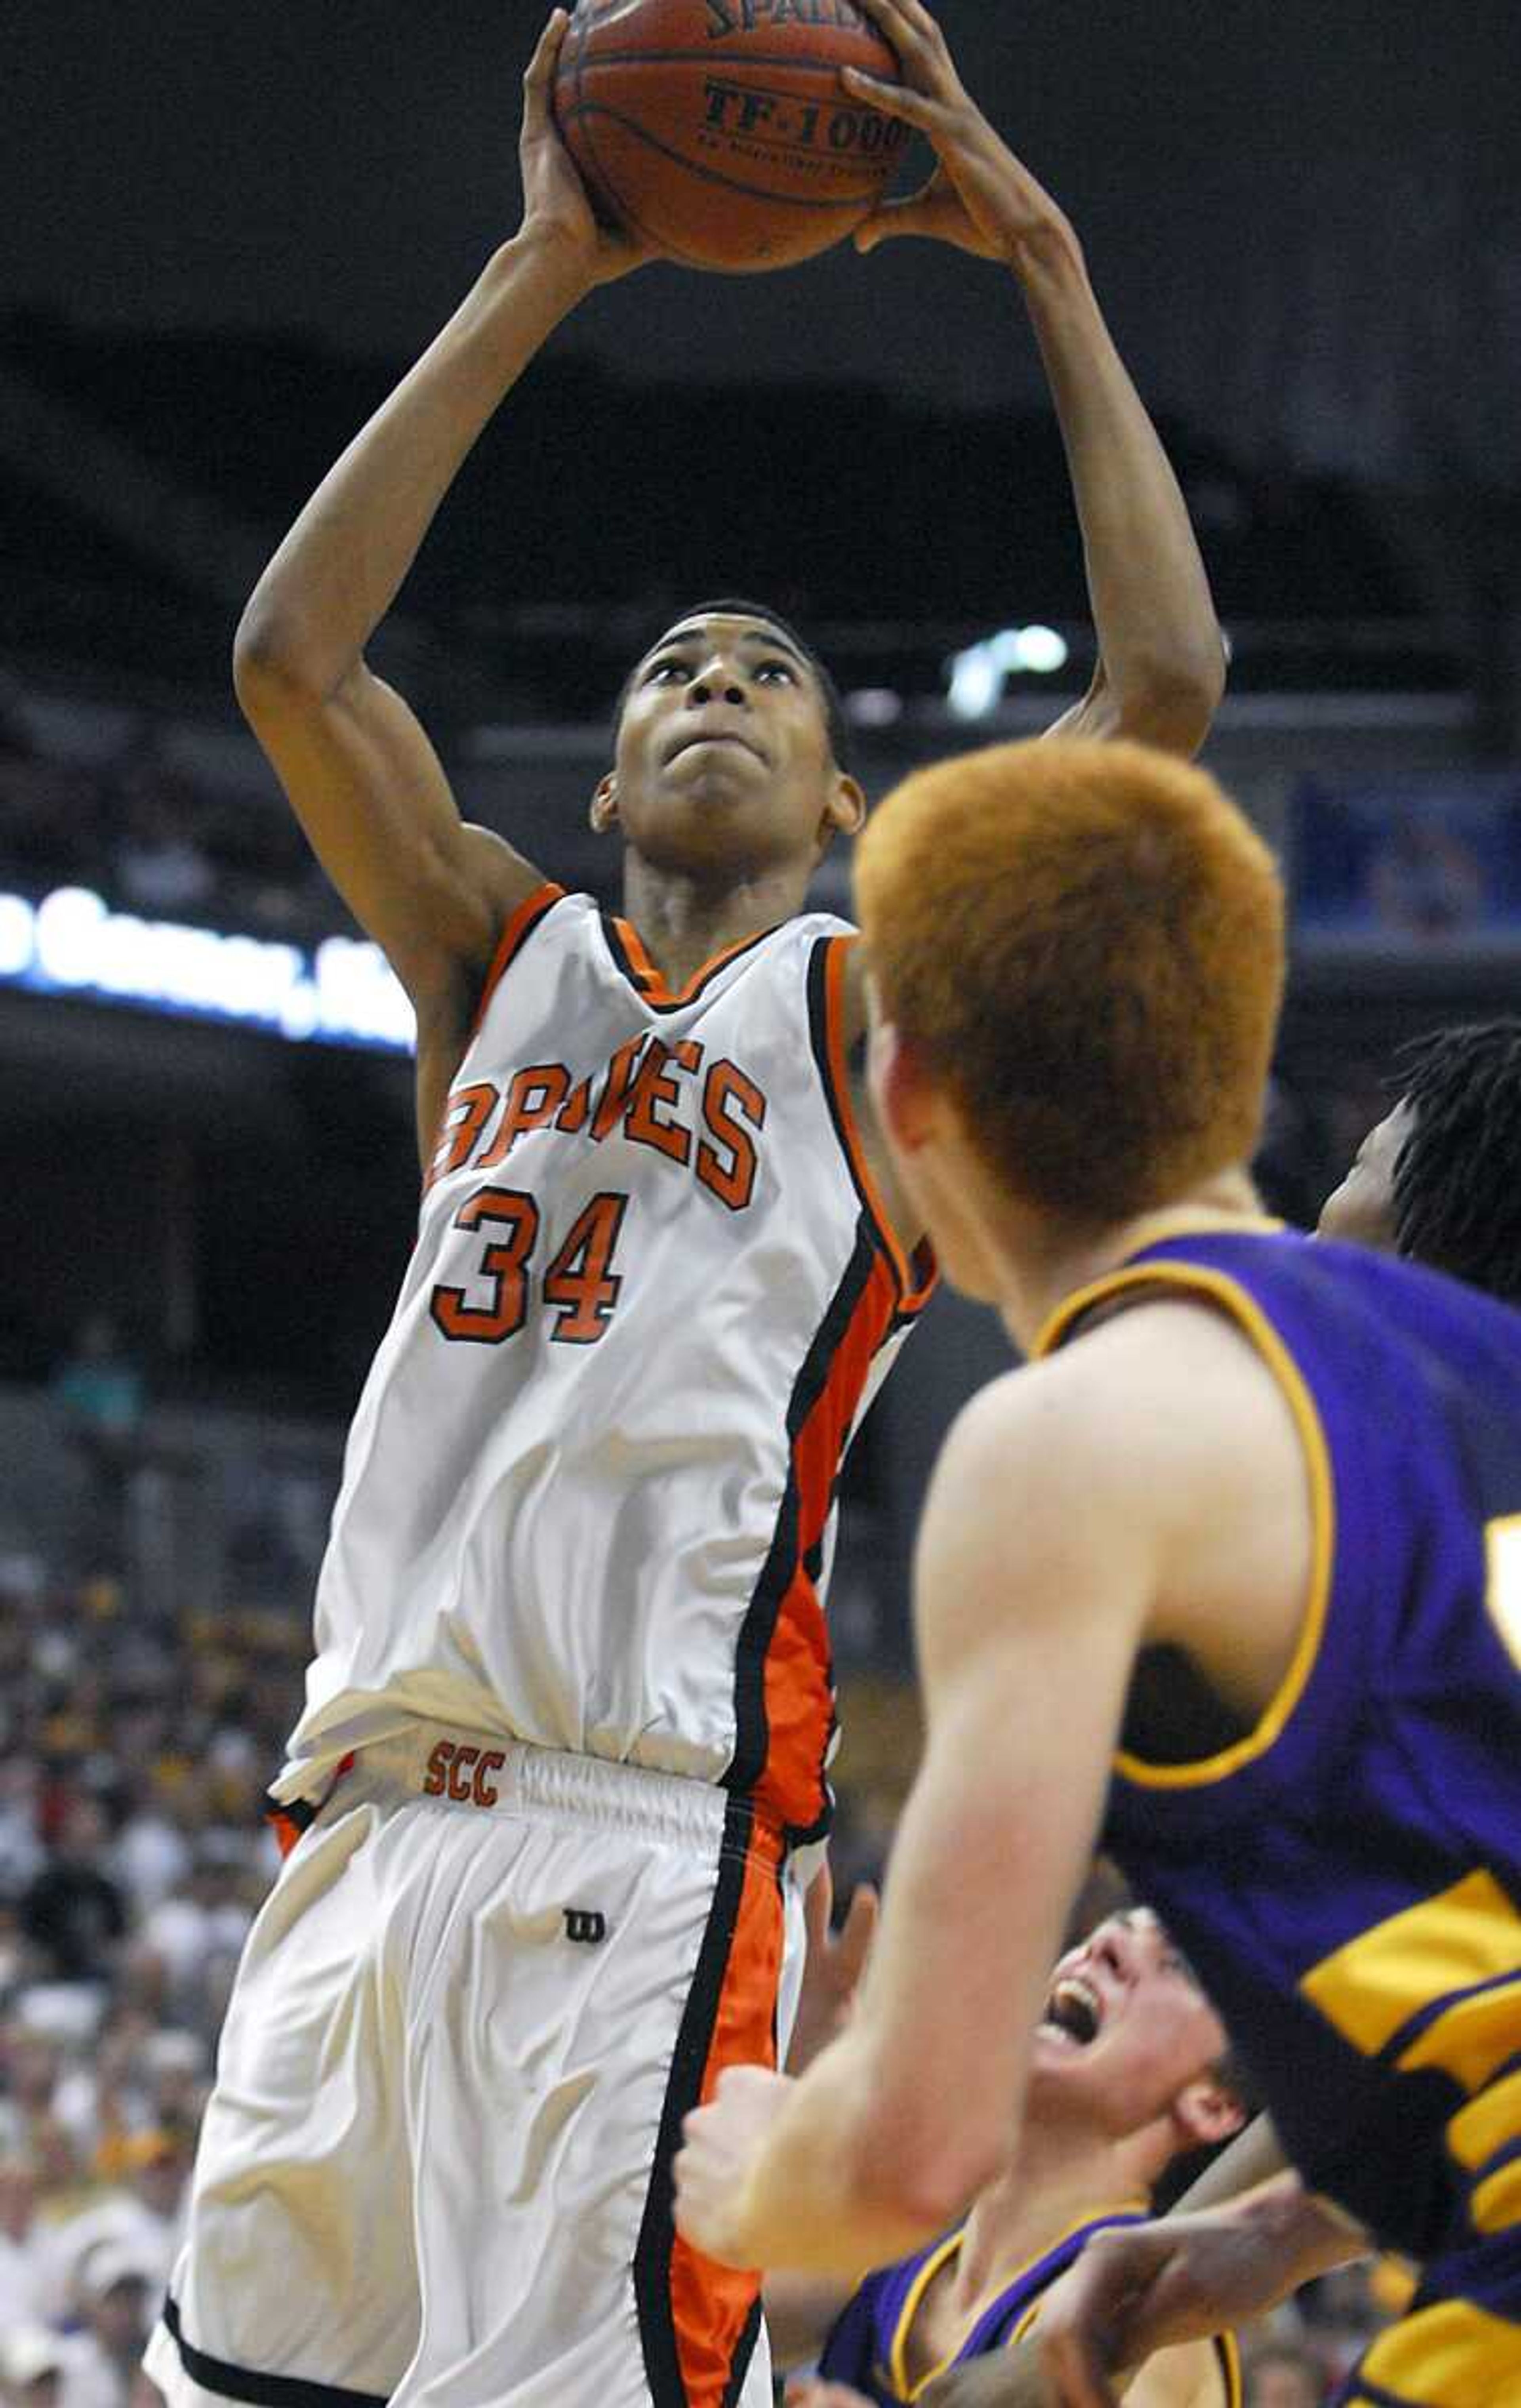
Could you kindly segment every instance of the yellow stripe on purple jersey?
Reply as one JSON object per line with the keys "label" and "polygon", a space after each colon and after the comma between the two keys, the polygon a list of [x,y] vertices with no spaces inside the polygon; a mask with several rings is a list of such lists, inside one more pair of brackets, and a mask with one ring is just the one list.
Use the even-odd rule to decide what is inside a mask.
{"label": "yellow stripe on purple jersey", "polygon": [[1097,1302],[1131,1292],[1211,1301],[1234,1318],[1277,1375],[1301,1429],[1316,1518],[1315,1576],[1299,1647],[1281,1690],[1251,1731],[1235,1727],[1189,1665],[1171,1651],[1149,1651],[1138,1667],[1112,1791],[1105,1842],[1192,1959],[1254,2072],[1288,2152],[1313,2187],[1349,2209],[1383,2245],[1421,2261],[1424,2278],[1408,2315],[1374,2344],[1344,2396],[1373,2408],[1457,2408],[1521,2400],[1521,1314],[1417,1267],[1295,1236],[1215,1232],[1160,1243],[1063,1307],[1040,1351],[1069,1339]]}
{"label": "yellow stripe on purple jersey", "polygon": [[[866,2278],[843,2308],[825,2343],[818,2366],[822,2378],[853,2387],[876,2408],[905,2408],[950,2369],[993,2354],[1019,2339],[1038,2318],[1040,2300],[1095,2232],[1144,2220],[1144,2209],[1126,2209],[1095,2214],[1063,2235],[1053,2246],[1016,2271],[971,2326],[950,2358],[915,2381],[908,2373],[908,2350],[914,2321],[931,2279],[962,2244],[961,2229]],[[1234,2339],[1225,2334],[1215,2340],[1220,2408],[1241,2408],[1241,2362]]]}

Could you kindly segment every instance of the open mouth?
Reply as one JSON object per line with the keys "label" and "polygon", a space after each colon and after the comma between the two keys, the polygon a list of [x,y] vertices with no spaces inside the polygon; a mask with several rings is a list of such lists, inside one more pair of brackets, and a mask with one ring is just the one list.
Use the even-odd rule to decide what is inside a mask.
{"label": "open mouth", "polygon": [[1041,2020],[1042,2030],[1059,2037],[1066,2044],[1081,2048],[1090,2045],[1098,2035],[1102,2020],[1102,2002],[1098,1992],[1081,1977],[1068,1976],[1055,1983],[1049,1996]]}

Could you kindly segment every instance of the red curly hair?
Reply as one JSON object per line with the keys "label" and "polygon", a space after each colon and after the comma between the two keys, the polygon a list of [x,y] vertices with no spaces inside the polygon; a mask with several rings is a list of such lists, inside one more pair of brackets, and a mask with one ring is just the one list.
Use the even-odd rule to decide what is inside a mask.
{"label": "red curly hair", "polygon": [[997,1178],[1040,1209],[1082,1223],[1109,1223],[1174,1200],[1205,1177],[1249,1159],[1256,1141],[1284,977],[1284,900],[1273,855],[1208,772],[1140,744],[1056,738],[993,747],[954,757],[906,779],[877,810],[855,851],[857,911],[884,1011],[954,1095],[981,1154]]}

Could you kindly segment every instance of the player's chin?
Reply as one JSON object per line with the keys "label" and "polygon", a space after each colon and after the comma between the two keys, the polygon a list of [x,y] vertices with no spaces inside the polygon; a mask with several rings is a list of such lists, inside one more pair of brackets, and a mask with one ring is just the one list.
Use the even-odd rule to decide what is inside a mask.
{"label": "player's chin", "polygon": [[1058,2028],[1043,2024],[1037,2028],[1030,2057],[1029,2081],[1032,2089],[1069,2088],[1074,2082],[1085,2079],[1090,2070],[1091,2044],[1081,2044]]}
{"label": "player's chin", "polygon": [[661,792],[668,805],[678,809],[701,804],[710,808],[751,804],[768,793],[771,774],[767,763],[755,752],[738,742],[692,745],[677,754],[662,772]]}

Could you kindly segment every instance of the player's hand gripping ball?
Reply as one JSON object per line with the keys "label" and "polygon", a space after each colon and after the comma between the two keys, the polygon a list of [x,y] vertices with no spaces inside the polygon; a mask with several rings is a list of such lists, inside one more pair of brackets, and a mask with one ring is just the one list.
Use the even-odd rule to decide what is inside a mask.
{"label": "player's hand gripping ball", "polygon": [[896,55],[854,0],[579,0],[562,47],[553,89],[555,121],[600,217],[690,265],[738,273],[775,269],[805,260],[846,237],[878,204],[909,141],[909,127],[846,92],[839,71],[849,64],[884,80],[899,79]]}

